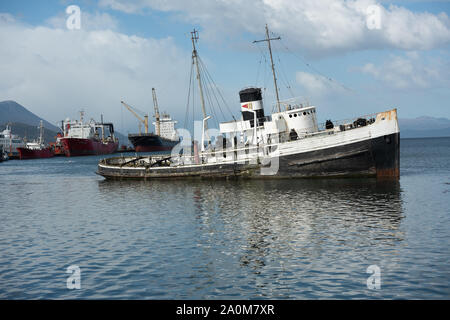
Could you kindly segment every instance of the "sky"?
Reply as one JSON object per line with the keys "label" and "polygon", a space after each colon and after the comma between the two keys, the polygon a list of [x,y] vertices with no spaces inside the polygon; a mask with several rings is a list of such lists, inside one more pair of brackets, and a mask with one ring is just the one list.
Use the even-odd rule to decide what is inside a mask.
{"label": "sky", "polygon": [[[425,116],[450,118],[450,1],[302,0],[120,0],[78,1],[54,0],[28,1],[22,0],[10,1],[0,0],[0,100],[14,100],[54,124],[65,118],[77,118],[80,110],[85,111],[87,117],[115,122],[117,130],[124,133],[137,131],[137,120],[120,104],[122,100],[142,111],[153,114],[152,87],[156,89],[160,109],[169,113],[178,121],[178,127],[189,127],[186,114],[201,119],[198,92],[190,77],[192,49],[191,30],[199,29],[198,52],[218,90],[206,90],[214,102],[213,91],[220,102],[213,110],[209,104],[207,112],[213,116],[215,123],[240,117],[239,90],[249,86],[263,87],[266,115],[271,112],[275,101],[274,88],[266,43],[252,43],[265,37],[265,24],[269,27],[272,36],[282,40],[271,41],[281,100],[295,98],[316,106],[319,120],[351,118],[397,108],[401,119]],[[74,28],[73,11],[65,12],[71,4],[80,7],[80,26]]]}

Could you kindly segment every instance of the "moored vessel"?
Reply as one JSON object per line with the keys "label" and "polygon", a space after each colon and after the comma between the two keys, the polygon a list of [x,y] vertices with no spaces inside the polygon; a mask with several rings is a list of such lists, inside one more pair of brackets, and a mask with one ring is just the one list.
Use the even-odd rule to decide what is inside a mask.
{"label": "moored vessel", "polygon": [[[358,117],[349,120],[333,121],[329,120],[322,124],[317,121],[316,106],[295,101],[281,101],[277,94],[276,111],[266,117],[264,110],[261,88],[255,87],[245,88],[239,92],[242,119],[219,123],[220,132],[213,137],[213,132],[207,129],[207,122],[211,117],[205,113],[202,84],[199,79],[200,100],[203,113],[201,142],[184,139],[173,149],[170,156],[158,156],[118,157],[100,160],[97,173],[108,179],[124,179],[191,178],[231,178],[235,177],[256,178],[300,178],[323,177],[370,177],[398,179],[400,155],[399,151],[400,135],[396,109]],[[198,37],[195,29],[192,33],[193,53],[193,63],[198,65],[198,55],[194,44]],[[266,39],[271,57],[270,41],[269,32],[266,25]],[[278,93],[274,65],[271,58],[275,89]],[[200,79],[199,67],[197,78]]]}
{"label": "moored vessel", "polygon": [[44,144],[43,134],[44,132],[43,122],[41,119],[40,124],[40,131],[39,140],[27,143],[26,143],[25,147],[21,147],[17,148],[19,155],[20,160],[34,159],[45,158],[50,158],[54,156],[54,154],[51,147]]}
{"label": "moored vessel", "polygon": [[46,158],[50,158],[54,156],[54,155],[51,148],[50,147],[46,147],[34,142],[30,143],[27,143],[25,148],[18,148],[19,154],[19,159],[22,160],[35,159]]}
{"label": "moored vessel", "polygon": [[136,152],[170,151],[180,142],[175,126],[177,122],[171,118],[169,114],[165,113],[160,114],[155,88],[152,88],[152,94],[153,98],[155,122],[152,123],[155,127],[155,133],[150,133],[148,126],[148,116],[146,113],[143,119],[138,114],[139,110],[122,101],[120,102],[140,121],[139,125],[143,124],[145,132],[143,133],[140,132],[136,134],[129,134],[128,139],[132,144]]}
{"label": "moored vessel", "polygon": [[19,157],[19,153],[18,148],[23,147],[25,147],[25,143],[22,138],[17,135],[13,134],[12,133],[11,124],[7,124],[5,129],[0,134],[0,143],[3,147],[3,153],[10,159],[18,159]]}
{"label": "moored vessel", "polygon": [[103,123],[103,120],[99,123],[92,120],[85,124],[83,120],[84,113],[80,111],[80,120],[71,121],[70,119],[63,120],[63,137],[58,138],[61,145],[62,145],[64,152],[67,157],[79,156],[111,154],[116,152],[119,144],[118,140],[114,135],[114,127],[112,123]]}

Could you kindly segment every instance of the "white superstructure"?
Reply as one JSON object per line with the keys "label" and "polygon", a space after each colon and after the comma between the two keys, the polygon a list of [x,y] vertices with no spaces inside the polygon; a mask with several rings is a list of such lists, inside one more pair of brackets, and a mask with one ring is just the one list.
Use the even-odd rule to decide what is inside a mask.
{"label": "white superstructure", "polygon": [[[280,102],[281,112],[277,112],[268,117],[255,118],[257,125],[253,126],[254,120],[243,120],[220,123],[220,134],[225,143],[211,144],[205,147],[204,151],[199,152],[198,159],[199,163],[223,163],[245,161],[256,159],[267,159],[337,147],[398,133],[399,131],[396,109],[390,111],[359,117],[354,119],[331,122],[318,125],[316,117],[316,110],[315,106],[287,105]],[[178,166],[196,162],[195,157],[179,158]]]}
{"label": "white superstructure", "polygon": [[44,148],[45,148],[44,139],[44,129],[43,122],[41,119],[39,129],[39,139],[31,142],[27,142],[26,144],[26,148],[32,150],[40,150]]}
{"label": "white superstructure", "polygon": [[[58,139],[65,138],[89,139],[100,140],[115,140],[114,133],[113,129],[111,124],[107,123],[98,123],[91,119],[88,123],[84,122],[84,112],[80,112],[80,120],[71,120],[68,118],[62,122],[62,130],[64,136]],[[109,127],[109,132],[105,131],[106,127]],[[109,137],[105,137],[107,133]]]}
{"label": "white superstructure", "polygon": [[7,125],[5,129],[0,134],[0,143],[3,147],[3,152],[4,152],[12,156],[18,156],[19,152],[18,152],[17,148],[26,146],[23,140],[23,139],[18,136],[11,133],[11,126]]}
{"label": "white superstructure", "polygon": [[[171,118],[169,114],[165,113],[163,113],[160,118],[159,120],[159,135],[164,138],[171,140],[176,141],[178,140],[178,136],[176,131],[175,126],[178,122]],[[155,127],[155,132],[157,132],[158,130],[157,126],[157,122],[152,122]]]}

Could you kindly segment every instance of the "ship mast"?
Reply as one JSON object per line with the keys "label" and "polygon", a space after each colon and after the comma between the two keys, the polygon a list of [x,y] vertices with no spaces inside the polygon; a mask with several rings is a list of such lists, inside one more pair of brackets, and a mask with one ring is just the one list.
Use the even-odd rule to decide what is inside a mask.
{"label": "ship mast", "polygon": [[152,92],[153,100],[155,115],[155,127],[156,135],[160,136],[160,117],[158,104],[156,94],[155,88],[152,88]]}
{"label": "ship mast", "polygon": [[[198,57],[196,48],[195,44],[199,38],[198,35],[198,31],[194,29],[191,33],[191,38],[193,47],[193,51],[192,56],[193,62],[196,66],[198,84],[199,88],[201,105],[202,109],[203,117],[203,132],[206,136],[206,132],[208,128],[207,123],[207,119],[208,117],[206,113],[205,103],[204,98],[202,85],[201,78],[200,70],[198,62]],[[206,141],[210,141],[208,137],[206,137]]]}
{"label": "ship mast", "polygon": [[43,129],[44,129],[43,125],[43,121],[41,119],[40,124],[40,131],[39,144],[42,145],[43,143]]}
{"label": "ship mast", "polygon": [[84,129],[83,131],[84,127],[83,126],[84,115],[84,111],[80,110],[82,111],[79,111],[80,115],[80,123],[81,123],[80,127],[81,133],[81,137],[84,137],[83,133]]}
{"label": "ship mast", "polygon": [[270,53],[271,64],[273,75],[275,90],[277,102],[277,106],[278,112],[281,112],[280,105],[279,95],[275,70],[275,66],[273,61],[271,45],[271,40],[281,40],[281,37],[274,38],[270,38],[269,35],[269,31],[267,23],[265,27],[266,31],[266,39],[253,41],[253,43],[256,43],[266,41],[268,44],[269,53]]}
{"label": "ship mast", "polygon": [[102,141],[105,141],[105,136],[104,127],[103,123],[104,124],[103,118],[103,114],[101,114],[101,127],[102,137]]}

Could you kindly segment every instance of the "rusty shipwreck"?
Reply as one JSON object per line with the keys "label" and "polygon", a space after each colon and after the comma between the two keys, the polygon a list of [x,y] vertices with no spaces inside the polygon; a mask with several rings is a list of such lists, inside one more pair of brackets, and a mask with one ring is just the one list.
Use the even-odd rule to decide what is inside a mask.
{"label": "rusty shipwreck", "polygon": [[144,179],[142,180],[181,178],[231,178],[235,177],[258,178],[350,177],[357,176],[398,179],[400,158],[399,148],[400,136],[396,109],[339,121],[328,121],[322,124],[318,124],[315,106],[309,104],[292,101],[279,101],[278,92],[270,42],[278,38],[270,38],[267,26],[266,37],[263,41],[267,41],[271,60],[277,102],[275,112],[268,116],[264,113],[262,89],[253,86],[239,91],[242,119],[219,123],[219,128],[214,136],[208,128],[207,122],[211,117],[205,112],[201,76],[198,64],[198,56],[195,43],[198,38],[196,31],[192,32],[193,56],[193,65],[197,66],[197,76],[203,115],[201,123],[201,141],[197,142],[190,139],[182,139],[170,155],[121,157],[105,158],[98,163],[98,174],[108,179]]}

